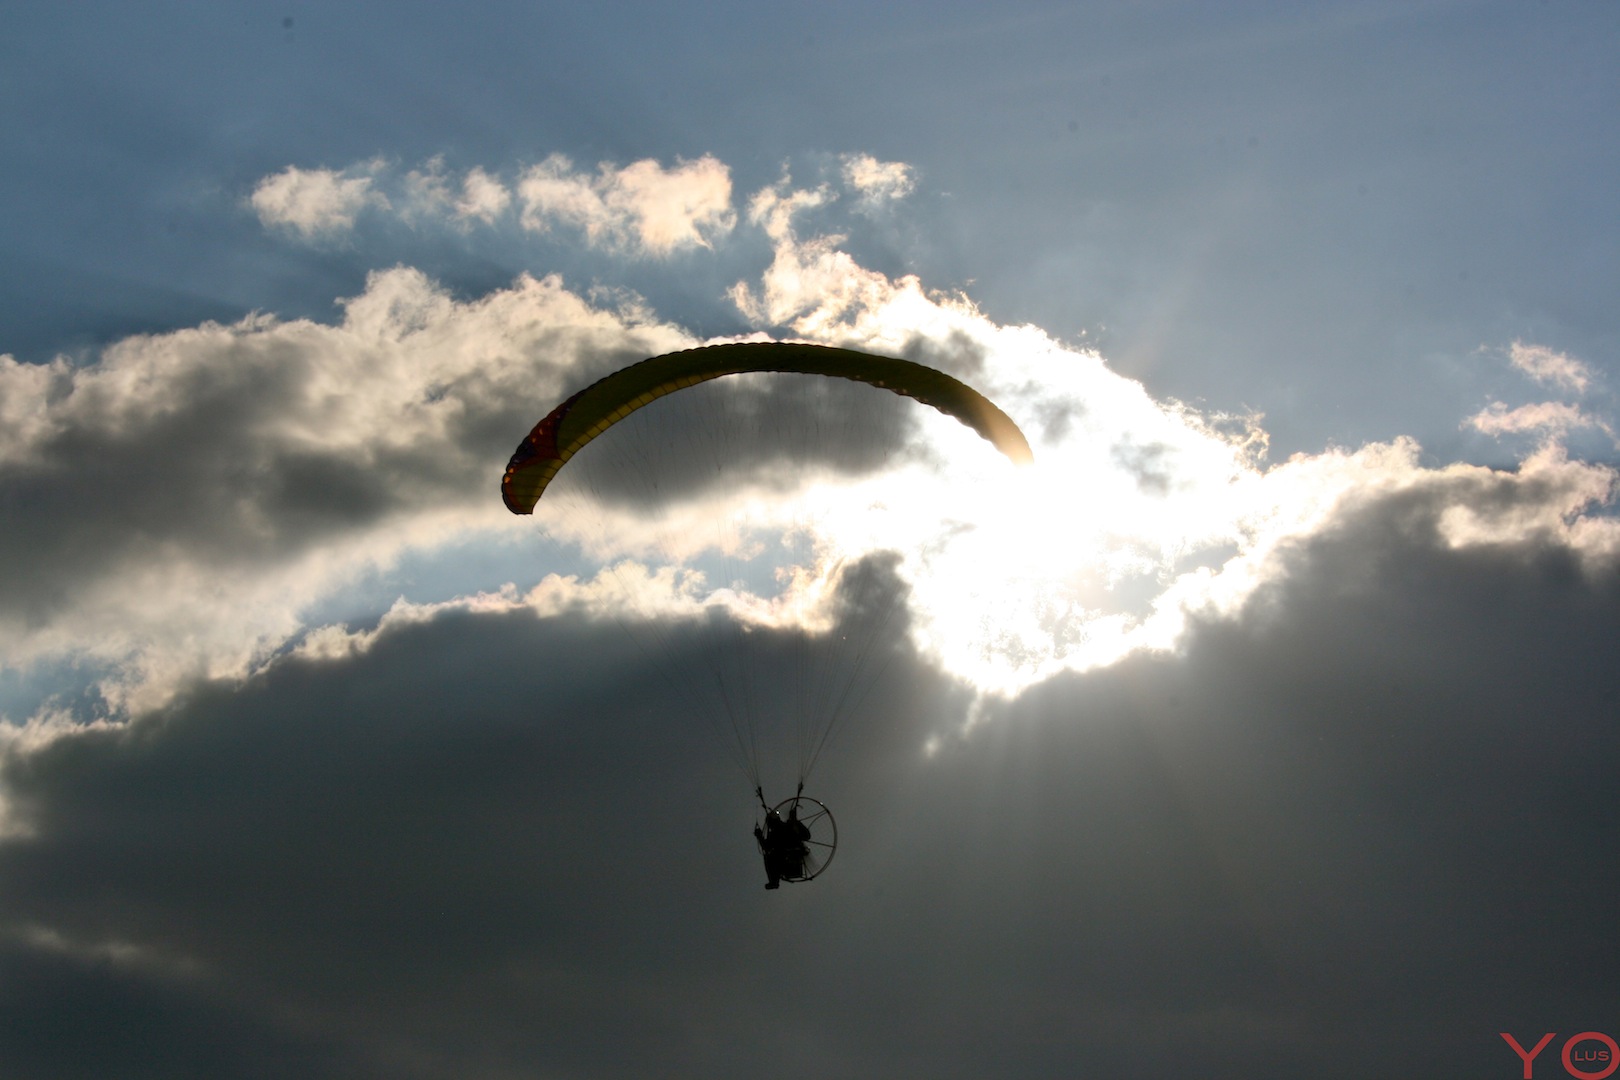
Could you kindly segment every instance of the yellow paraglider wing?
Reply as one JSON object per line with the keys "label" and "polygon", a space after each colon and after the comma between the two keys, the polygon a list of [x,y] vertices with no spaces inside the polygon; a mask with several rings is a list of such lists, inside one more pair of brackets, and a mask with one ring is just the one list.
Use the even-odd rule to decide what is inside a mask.
{"label": "yellow paraglider wing", "polygon": [[553,478],[570,458],[598,435],[634,411],[669,393],[723,376],[752,372],[777,372],[822,375],[858,381],[918,400],[969,426],[1015,463],[1024,464],[1034,459],[1027,440],[1012,419],[979,392],[943,372],[909,361],[811,344],[763,342],[711,346],[665,354],[634,364],[602,379],[569,398],[538,423],[513,454],[502,478],[502,499],[513,514],[530,514]]}

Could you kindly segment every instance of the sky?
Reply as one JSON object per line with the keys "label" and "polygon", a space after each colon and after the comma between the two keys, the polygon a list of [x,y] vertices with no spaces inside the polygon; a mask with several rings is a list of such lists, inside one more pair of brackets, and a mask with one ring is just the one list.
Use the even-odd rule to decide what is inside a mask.
{"label": "sky", "polygon": [[[23,5],[0,44],[0,1071],[9,1077],[1020,1077],[1601,1077],[1620,1057],[1620,787],[1620,424],[1619,7],[1595,1],[1591,2],[634,5],[207,3]],[[1020,468],[949,416],[865,385],[787,375],[731,377],[654,402],[579,453],[530,518],[502,507],[500,472],[529,429],[569,394],[641,358],[711,343],[797,340],[900,357],[948,372],[996,402],[1027,434],[1035,461]],[[837,817],[837,856],[815,880],[763,891],[755,791],[791,796],[811,741],[806,789]]]}

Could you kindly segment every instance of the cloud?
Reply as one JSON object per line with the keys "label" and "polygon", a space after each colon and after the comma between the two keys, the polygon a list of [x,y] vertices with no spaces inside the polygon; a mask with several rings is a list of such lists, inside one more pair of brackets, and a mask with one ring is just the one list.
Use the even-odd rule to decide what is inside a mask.
{"label": "cloud", "polygon": [[730,232],[735,225],[729,169],[710,155],[666,169],[650,158],[619,169],[603,163],[595,176],[576,171],[567,157],[554,155],[524,173],[517,186],[525,228],[544,232],[558,222],[583,231],[589,244],[635,254],[666,256],[685,248],[710,246],[713,240]]}
{"label": "cloud", "polygon": [[[243,1055],[264,1044],[300,1049],[312,1059],[299,1075],[382,1076],[409,1059],[429,1074],[493,1075],[519,1056],[554,1064],[591,1059],[606,1005],[645,947],[660,941],[700,964],[667,974],[698,994],[681,1024],[722,1012],[763,1020],[771,1006],[701,969],[713,962],[740,974],[752,963],[741,943],[766,930],[744,797],[675,816],[648,808],[669,799],[695,807],[735,782],[698,723],[673,710],[665,683],[641,667],[640,650],[612,621],[488,608],[478,615],[448,607],[424,618],[392,622],[364,649],[344,657],[289,657],[258,677],[245,695],[228,683],[202,687],[166,713],[122,731],[78,732],[25,756],[0,752],[6,790],[34,829],[30,841],[0,844],[0,929],[7,996],[22,994],[47,1010],[105,995],[110,1025],[147,1006],[198,1022],[195,1041],[158,1035],[143,1052],[172,1063],[227,1031],[244,1032]],[[457,1056],[442,1039],[488,1008],[484,1021],[497,1036],[486,1048]],[[78,893],[63,857],[100,876],[123,864],[99,889]],[[538,1007],[540,1026],[513,1046],[508,1023]],[[108,1039],[106,1074],[122,1074],[132,1048]],[[202,804],[208,813],[184,812],[159,842],[149,831],[157,818]],[[15,1067],[21,1031],[5,1026],[0,1062]],[[650,1045],[631,1054],[650,1071],[672,1059]],[[730,958],[700,944],[728,936],[739,946]],[[404,1012],[375,1007],[390,983]],[[463,665],[468,682],[446,683],[445,664]],[[153,755],[131,753],[132,738],[161,744]],[[717,879],[733,882],[730,903],[710,892]],[[208,900],[189,885],[197,872],[211,882]],[[625,916],[644,925],[627,940]],[[644,1006],[621,1001],[639,1020]]]}
{"label": "cloud", "polygon": [[808,338],[826,338],[828,327],[854,305],[874,305],[894,287],[885,276],[859,266],[850,255],[838,248],[847,238],[835,233],[800,241],[793,226],[794,215],[825,205],[834,197],[827,188],[793,190],[790,178],[757,192],[749,202],[748,222],[762,229],[773,245],[773,262],[765,272],[758,290],[743,280],[736,283],[728,293],[742,314],[758,325],[790,326]]}
{"label": "cloud", "polygon": [[[1433,490],[1433,530],[1454,546],[1554,541],[1594,568],[1613,556],[1615,524],[1600,512],[1612,494],[1612,471],[1539,451],[1513,473],[1467,466],[1427,469],[1410,439],[1304,456],[1268,468],[1258,419],[1205,416],[1113,373],[1099,353],[1065,346],[1035,327],[996,325],[963,296],[928,292],[914,275],[893,279],[856,263],[837,234],[799,236],[799,216],[832,201],[828,188],[795,189],[787,177],[752,197],[746,219],[773,243],[773,259],[756,284],[739,280],[732,294],[744,314],[784,335],[909,357],[957,374],[1001,404],[1033,439],[1037,464],[1017,474],[961,425],[882,395],[828,396],[787,380],[731,380],[644,411],[566,472],[541,528],[575,555],[572,590],[608,590],[633,620],[678,604],[760,626],[824,628],[842,570],[877,552],[897,553],[912,641],[933,664],[983,694],[1013,696],[1060,674],[1115,664],[1135,652],[1174,650],[1195,618],[1231,616],[1286,572],[1285,552],[1369,499]],[[318,626],[306,624],[325,599],[399,561],[516,535],[490,491],[515,440],[569,391],[617,366],[694,341],[640,308],[597,308],[551,280],[526,279],[471,302],[456,302],[415,270],[376,273],[336,326],[261,318],[123,341],[87,367],[0,365],[0,412],[23,419],[0,438],[0,496],[29,509],[6,534],[0,637],[13,666],[78,657],[110,671],[102,690],[116,708],[152,709],[196,677],[242,675]],[[608,213],[614,191],[654,190],[624,177],[674,176],[651,165],[585,178],[555,158],[546,168],[559,217]],[[783,474],[773,447],[788,419],[802,414],[852,433],[789,455],[829,470]],[[706,457],[669,450],[677,434],[726,430],[732,452]],[[617,475],[648,478],[639,490],[615,481],[610,449],[621,443],[659,469],[619,467]],[[430,167],[416,181],[422,205],[447,205],[454,188]],[[682,411],[708,399],[708,420]]]}
{"label": "cloud", "polygon": [[664,258],[684,250],[709,247],[729,234],[736,224],[729,169],[710,155],[667,168],[648,158],[620,168],[603,162],[594,173],[577,170],[567,157],[554,155],[523,171],[513,187],[480,166],[457,174],[438,156],[400,175],[384,161],[372,160],[341,171],[290,167],[258,182],[249,200],[266,227],[288,227],[306,242],[329,239],[351,232],[362,209],[391,212],[414,227],[438,222],[464,230],[474,224],[494,227],[516,203],[522,228],[541,234],[560,227],[581,232],[587,246],[636,257]]}
{"label": "cloud", "polygon": [[1465,425],[1485,434],[1498,436],[1507,434],[1540,433],[1553,438],[1562,438],[1577,430],[1591,428],[1602,430],[1613,436],[1614,432],[1606,422],[1599,418],[1586,413],[1576,406],[1560,402],[1542,402],[1511,408],[1499,401],[1493,401],[1486,408],[1465,421]]}
{"label": "cloud", "polygon": [[523,434],[567,388],[641,356],[690,343],[679,331],[639,316],[594,307],[552,279],[527,278],[466,304],[453,300],[415,270],[376,272],[336,326],[253,316],[240,322],[125,339],[85,366],[0,364],[0,412],[26,419],[0,430],[0,501],[14,508],[0,542],[0,648],[11,666],[71,655],[123,666],[136,704],[160,701],[187,677],[238,671],[300,629],[300,609],[366,567],[384,565],[411,546],[435,546],[502,517],[493,493],[501,465]]}
{"label": "cloud", "polygon": [[[568,474],[588,482],[546,527],[606,566],[623,565],[760,625],[820,624],[840,568],[879,550],[899,552],[916,644],[948,673],[987,693],[1014,694],[1056,674],[1115,663],[1134,651],[1173,649],[1193,616],[1235,611],[1283,570],[1278,555],[1360,501],[1387,492],[1434,488],[1449,493],[1434,527],[1458,546],[1552,536],[1591,562],[1613,552],[1612,521],[1586,515],[1613,494],[1608,470],[1542,454],[1513,474],[1462,466],[1428,470],[1409,440],[1303,457],[1267,469],[1259,423],[1202,416],[1111,372],[1099,354],[1062,346],[1034,327],[997,326],[962,296],[926,292],[916,277],[893,279],[857,264],[836,233],[800,238],[796,219],[832,200],[828,188],[795,189],[787,177],[751,198],[747,220],[770,238],[775,252],[757,287],[740,281],[732,293],[745,315],[804,337],[915,358],[957,373],[1001,403],[1032,434],[1038,464],[1013,479],[961,428],[902,408],[867,415],[861,398],[813,401],[788,384],[740,380],[710,389],[722,416],[760,420],[744,454],[751,476],[697,469],[691,486],[667,469],[642,493],[619,491],[583,461]],[[597,309],[547,278],[459,304],[412,270],[379,272],[335,327],[258,318],[121,342],[91,366],[2,366],[4,414],[17,419],[0,442],[0,491],[33,511],[8,532],[0,625],[13,665],[74,656],[114,666],[104,690],[117,705],[151,708],[191,677],[245,672],[308,629],[302,613],[367,569],[508,528],[486,491],[512,443],[569,388],[627,361],[691,342],[643,311]],[[540,170],[555,189],[543,203],[562,219],[595,220],[673,177],[724,176],[711,158],[666,173],[651,162],[586,178],[555,158]],[[871,437],[838,437],[837,482],[767,486],[773,437],[809,406],[820,427],[838,417]],[[1581,414],[1553,407],[1481,413],[1479,430],[1567,430]],[[413,179],[418,206],[449,208],[454,188],[435,162]],[[717,424],[680,419],[695,391],[644,421],[655,440]],[[814,557],[793,567],[769,566],[788,548],[760,541],[772,533],[810,536]],[[722,536],[709,523],[731,519],[747,498],[749,530]],[[715,554],[732,560],[724,574],[701,583]],[[652,228],[628,209],[611,228]],[[646,589],[620,589],[627,604]]]}
{"label": "cloud", "polygon": [[882,162],[867,154],[846,154],[841,157],[843,179],[846,185],[858,193],[863,206],[872,207],[908,196],[915,188],[915,176],[912,168],[901,162]]}
{"label": "cloud", "polygon": [[[1336,1077],[1516,1068],[1478,1017],[1573,1010],[1607,991],[1615,868],[1588,856],[1619,841],[1611,774],[1620,747],[1600,717],[1620,686],[1605,651],[1619,633],[1620,580],[1588,578],[1553,537],[1458,549],[1431,527],[1452,491],[1433,485],[1371,494],[1289,549],[1287,572],[1234,616],[1197,621],[1178,655],[1141,653],[1108,668],[1053,678],[958,739],[967,696],[902,646],[865,711],[843,730],[816,788],[838,812],[844,845],[827,876],[804,889],[764,897],[744,786],[641,648],[609,619],[539,599],[489,597],[402,612],[351,645],[284,657],[246,684],[203,683],[158,715],[0,751],[0,777],[22,829],[0,840],[0,1066],[17,1075],[54,1054],[37,1033],[95,1025],[80,1046],[86,1072],[259,1075],[269,1060],[305,1076],[496,1076],[531,1071],[748,1076],[813,1041],[817,1054],[786,1074],[1046,1075],[1066,1069],[1129,1075],[1175,1071],[1168,1053],[1142,1065],[1142,1030],[1215,1071]],[[728,652],[715,625],[666,623],[684,657],[705,666]],[[941,1045],[939,1016],[962,1017],[969,1037]],[[787,689],[764,681],[763,712],[786,705]],[[916,752],[930,731],[947,735],[931,759]],[[1433,1033],[1481,1028],[1480,1046]],[[761,967],[758,942],[779,942],[792,935]]]}
{"label": "cloud", "polygon": [[[1534,435],[1546,446],[1558,448],[1571,444],[1572,437],[1584,431],[1603,432],[1614,446],[1620,447],[1620,438],[1609,420],[1570,402],[1545,401],[1513,406],[1494,399],[1486,407],[1464,421],[1462,426],[1496,438],[1517,435]],[[1512,366],[1541,383],[1549,383],[1574,395],[1584,395],[1591,384],[1591,371],[1584,363],[1548,348],[1514,341],[1509,350]]]}
{"label": "cloud", "polygon": [[419,169],[409,171],[404,178],[405,197],[401,200],[403,217],[414,223],[437,220],[449,220],[464,228],[476,221],[492,226],[508,209],[512,201],[511,191],[497,178],[478,166],[461,176],[459,186],[446,170],[443,157],[438,155]]}
{"label": "cloud", "polygon": [[357,215],[369,206],[387,209],[390,202],[374,188],[374,176],[383,167],[377,162],[369,162],[341,171],[326,169],[306,170],[291,166],[258,182],[248,200],[265,227],[288,227],[307,241],[339,236],[353,229]]}
{"label": "cloud", "polygon": [[1539,382],[1552,384],[1578,394],[1586,392],[1591,380],[1591,369],[1581,361],[1545,346],[1514,341],[1510,347],[1510,359],[1513,366]]}
{"label": "cloud", "polygon": [[476,219],[490,225],[509,208],[511,202],[511,194],[499,180],[480,168],[475,167],[468,172],[464,179],[462,193],[455,206],[457,215],[464,219]]}

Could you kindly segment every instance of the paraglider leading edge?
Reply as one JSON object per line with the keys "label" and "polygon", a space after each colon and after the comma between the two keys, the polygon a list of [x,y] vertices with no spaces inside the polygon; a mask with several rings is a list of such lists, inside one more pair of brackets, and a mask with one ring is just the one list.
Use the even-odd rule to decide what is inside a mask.
{"label": "paraglider leading edge", "polygon": [[530,514],[561,466],[592,439],[634,411],[674,391],[728,375],[755,372],[818,374],[858,381],[913,398],[955,418],[981,435],[1013,462],[1025,465],[1034,459],[1027,440],[1013,420],[982,394],[951,376],[918,363],[838,348],[799,343],[753,342],[702,347],[656,356],[615,372],[571,396],[538,423],[513,453],[501,480],[502,499],[512,514]]}

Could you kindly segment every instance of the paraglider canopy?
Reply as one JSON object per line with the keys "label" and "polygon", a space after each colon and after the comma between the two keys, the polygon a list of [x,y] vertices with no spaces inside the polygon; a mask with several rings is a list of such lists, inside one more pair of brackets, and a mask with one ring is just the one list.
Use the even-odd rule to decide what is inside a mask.
{"label": "paraglider canopy", "polygon": [[724,376],[752,372],[780,372],[831,376],[865,383],[915,399],[963,422],[1016,463],[1028,463],[1034,457],[1022,432],[1003,411],[977,391],[945,373],[914,362],[831,347],[797,343],[753,342],[696,348],[654,357],[609,375],[569,398],[541,420],[513,453],[501,481],[503,502],[513,514],[530,514],[557,472],[575,453],[620,420],[653,401],[675,391]]}

